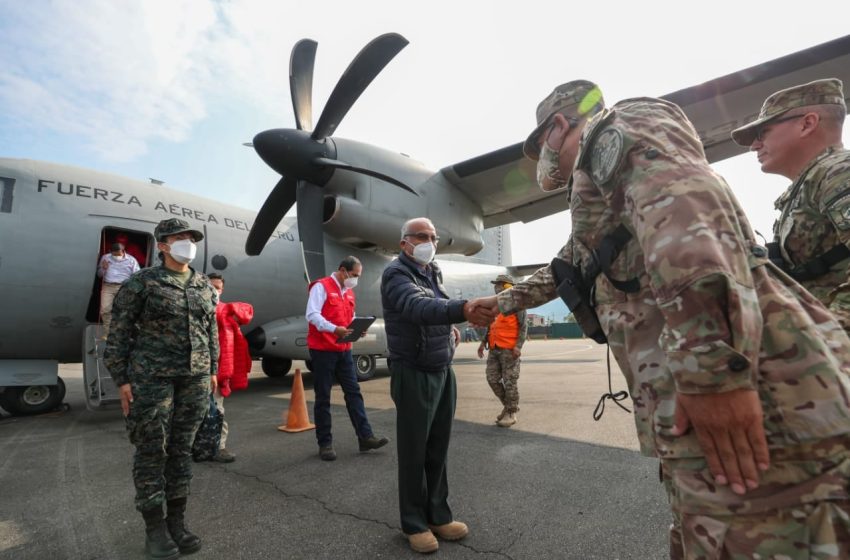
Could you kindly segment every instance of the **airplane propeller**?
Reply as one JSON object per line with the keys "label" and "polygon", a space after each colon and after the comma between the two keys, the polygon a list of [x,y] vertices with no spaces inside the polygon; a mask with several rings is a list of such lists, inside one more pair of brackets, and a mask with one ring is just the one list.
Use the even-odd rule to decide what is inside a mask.
{"label": "airplane propeller", "polygon": [[359,52],[337,82],[316,124],[312,131],[312,90],[313,72],[317,43],[309,39],[300,40],[293,48],[290,60],[290,90],[297,129],[272,129],[257,134],[253,140],[253,148],[265,162],[282,176],[260,209],[246,242],[246,252],[250,255],[258,255],[284,215],[295,203],[297,211],[298,228],[308,278],[312,280],[324,276],[323,189],[337,168],[377,178],[418,195],[413,189],[398,180],[375,171],[358,167],[336,159],[336,149],[331,136],[358,98],[380,72],[409,42],[397,33],[389,33],[375,38]]}

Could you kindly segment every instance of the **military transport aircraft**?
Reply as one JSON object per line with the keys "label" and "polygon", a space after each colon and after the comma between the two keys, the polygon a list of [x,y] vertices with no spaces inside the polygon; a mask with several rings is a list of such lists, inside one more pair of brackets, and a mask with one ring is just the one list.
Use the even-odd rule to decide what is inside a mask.
{"label": "military transport aircraft", "polygon": [[[380,316],[379,279],[385,265],[397,251],[401,225],[407,218],[433,216],[441,239],[439,250],[450,297],[472,297],[490,292],[489,280],[501,273],[525,274],[531,269],[512,267],[507,223],[526,222],[567,209],[564,192],[543,192],[536,187],[534,167],[522,157],[521,142],[433,172],[405,155],[332,135],[342,119],[377,74],[408,42],[393,32],[374,39],[355,57],[334,88],[316,124],[312,126],[312,81],[316,42],[304,39],[294,46],[290,61],[290,88],[297,129],[274,129],[259,133],[252,143],[259,156],[282,176],[258,214],[156,185],[54,163],[0,158],[0,348],[0,406],[15,414],[47,411],[62,403],[64,384],[57,374],[59,362],[83,362],[87,401],[92,408],[114,399],[117,393],[100,361],[97,260],[120,235],[144,267],[155,260],[154,225],[164,217],[179,216],[206,233],[193,266],[204,272],[222,271],[227,277],[227,299],[252,302],[256,315],[247,333],[254,355],[262,358],[263,370],[270,376],[286,375],[293,359],[306,359],[306,281],[322,276],[348,254],[359,256],[365,268],[358,290],[358,314]],[[762,100],[777,89],[823,77],[838,77],[850,85],[850,35],[665,96],[682,107],[700,132],[710,161],[717,161],[741,152],[728,133],[757,114]],[[380,320],[355,347],[359,376],[368,379],[386,348]],[[282,218],[294,204],[297,218]]]}

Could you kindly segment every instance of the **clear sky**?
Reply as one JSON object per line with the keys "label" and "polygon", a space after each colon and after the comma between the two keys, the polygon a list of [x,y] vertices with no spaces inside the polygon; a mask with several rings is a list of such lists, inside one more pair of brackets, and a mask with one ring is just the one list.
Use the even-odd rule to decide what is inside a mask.
{"label": "clear sky", "polygon": [[[637,2],[395,1],[337,1],[77,0],[0,0],[0,155],[57,161],[143,179],[154,177],[175,188],[257,210],[279,177],[243,144],[263,129],[294,126],[288,87],[289,52],[296,41],[307,36],[319,42],[314,80],[314,123],[333,86],[356,52],[376,35],[394,30],[411,42],[374,81],[341,124],[336,134],[408,154],[435,170],[522,140],[534,126],[534,107],[558,83],[583,77],[599,82],[609,102],[638,95],[662,95],[848,34],[850,1],[812,2],[805,11],[788,1]],[[768,237],[774,217],[772,203],[788,183],[783,177],[762,175],[753,155],[743,155],[717,165],[745,206],[754,227]],[[564,213],[512,228],[514,263],[547,262],[566,239],[570,220]]]}

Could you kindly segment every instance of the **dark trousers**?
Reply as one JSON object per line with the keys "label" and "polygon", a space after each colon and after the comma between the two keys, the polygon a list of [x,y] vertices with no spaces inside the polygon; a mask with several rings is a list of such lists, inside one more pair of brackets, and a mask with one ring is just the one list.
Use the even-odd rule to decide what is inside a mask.
{"label": "dark trousers", "polygon": [[335,378],[343,390],[347,411],[358,438],[367,438],[373,435],[372,429],[368,421],[365,410],[364,402],[356,375],[351,351],[342,352],[326,351],[310,349],[315,397],[314,406],[314,419],[316,426],[316,437],[320,447],[330,446],[333,440],[331,430],[330,395],[332,384]]}
{"label": "dark trousers", "polygon": [[425,372],[414,369],[399,362],[392,362],[390,366],[391,376],[391,394],[397,410],[397,432],[396,437],[398,453],[399,504],[402,530],[406,535],[427,531],[429,524],[440,525],[451,522],[453,518],[448,503],[447,458],[451,429],[456,403],[456,382],[453,370],[449,367],[440,372]]}
{"label": "dark trousers", "polygon": [[187,497],[192,476],[192,443],[210,405],[210,379],[208,375],[200,376],[158,377],[153,376],[143,379],[132,379],[131,386],[134,399],[130,406],[130,412],[125,421],[130,441],[136,448],[133,467],[133,476],[136,489],[135,506],[141,511],[160,506],[164,501]]}

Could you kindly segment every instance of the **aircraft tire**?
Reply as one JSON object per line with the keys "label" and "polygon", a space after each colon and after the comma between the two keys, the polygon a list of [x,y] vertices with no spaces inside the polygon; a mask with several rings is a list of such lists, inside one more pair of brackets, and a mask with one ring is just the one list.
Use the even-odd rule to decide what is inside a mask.
{"label": "aircraft tire", "polygon": [[286,358],[268,357],[264,357],[261,361],[261,366],[264,373],[269,377],[276,378],[286,376],[292,366],[292,360]]}
{"label": "aircraft tire", "polygon": [[376,359],[373,355],[364,354],[360,355],[354,356],[355,366],[355,370],[359,381],[365,381],[370,379],[374,376],[376,368]]}
{"label": "aircraft tire", "polygon": [[57,385],[40,385],[16,387],[7,387],[5,391],[0,397],[0,405],[10,413],[14,415],[33,415],[50,411],[58,407],[62,402],[66,393],[66,388],[63,380],[57,377]]}

